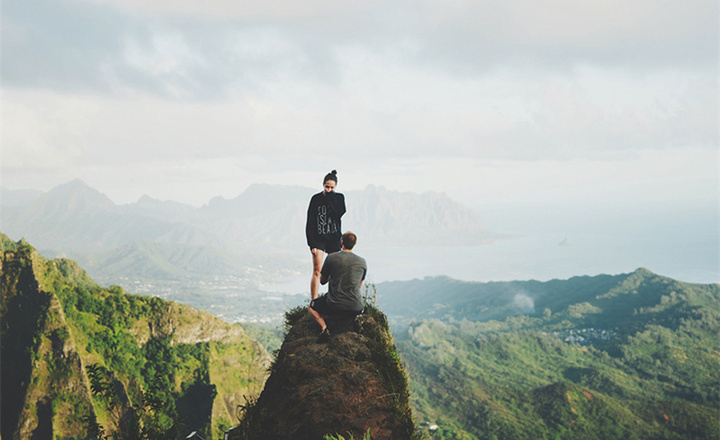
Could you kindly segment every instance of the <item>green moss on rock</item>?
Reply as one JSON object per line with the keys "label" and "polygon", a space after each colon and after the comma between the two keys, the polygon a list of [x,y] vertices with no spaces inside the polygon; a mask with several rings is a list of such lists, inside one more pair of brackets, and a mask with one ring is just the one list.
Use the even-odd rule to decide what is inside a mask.
{"label": "green moss on rock", "polygon": [[386,316],[374,307],[368,307],[367,313],[359,316],[352,321],[352,330],[334,336],[326,343],[317,342],[319,328],[303,307],[292,310],[286,314],[287,335],[271,370],[271,374],[259,399],[246,405],[241,427],[232,431],[237,439],[318,439],[328,435],[351,435],[358,439],[368,435],[375,440],[389,439],[398,440],[413,438],[414,432],[406,374],[389,331]]}

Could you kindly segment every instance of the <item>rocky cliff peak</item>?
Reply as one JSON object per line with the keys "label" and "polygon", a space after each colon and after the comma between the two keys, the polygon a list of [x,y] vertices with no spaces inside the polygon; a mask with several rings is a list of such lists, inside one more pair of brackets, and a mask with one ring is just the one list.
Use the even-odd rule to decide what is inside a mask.
{"label": "rocky cliff peak", "polygon": [[[235,412],[244,395],[257,395],[265,380],[270,358],[262,347],[239,327],[187,306],[160,299],[126,294],[120,286],[103,288],[94,283],[74,261],[62,259],[47,260],[25,241],[14,242],[0,233],[0,339],[2,412],[0,437],[8,439],[96,438],[94,424],[104,427],[110,438],[172,438],[168,436],[144,436],[153,429],[163,428],[178,419],[187,432],[196,431],[206,438],[217,438],[235,419]],[[113,388],[112,396],[90,398],[102,385],[92,384],[88,374],[98,370],[94,366],[101,367]],[[142,424],[123,422],[132,411],[142,411]],[[162,404],[151,408],[146,404],[148,395]],[[120,399],[121,405],[104,406],[114,396]]]}
{"label": "rocky cliff peak", "polygon": [[391,439],[399,440],[412,438],[414,429],[409,402],[409,394],[406,376],[389,331],[385,315],[373,307],[368,307],[368,311],[348,323],[349,331],[337,332],[328,342],[317,342],[318,326],[302,307],[287,313],[288,332],[271,370],[271,374],[260,397],[248,405],[241,426],[232,431],[236,439],[275,439],[316,440],[328,435],[340,435],[346,438],[362,439],[368,433],[373,440]]}

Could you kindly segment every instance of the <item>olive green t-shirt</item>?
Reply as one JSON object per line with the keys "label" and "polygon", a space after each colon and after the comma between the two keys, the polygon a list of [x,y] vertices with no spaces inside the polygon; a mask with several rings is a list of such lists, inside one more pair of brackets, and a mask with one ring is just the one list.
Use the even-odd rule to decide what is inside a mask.
{"label": "olive green t-shirt", "polygon": [[340,251],[340,252],[328,255],[321,270],[321,274],[328,279],[329,287],[327,299],[328,306],[336,310],[349,311],[362,311],[364,304],[360,288],[361,283],[365,278],[367,271],[367,265],[365,259],[349,251]]}

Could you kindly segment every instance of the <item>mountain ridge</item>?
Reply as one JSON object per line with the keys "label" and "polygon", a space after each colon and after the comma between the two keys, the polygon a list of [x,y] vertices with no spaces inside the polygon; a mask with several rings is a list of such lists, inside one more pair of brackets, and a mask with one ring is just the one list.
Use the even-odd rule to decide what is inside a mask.
{"label": "mountain ridge", "polygon": [[[553,314],[575,304],[577,314],[584,314],[592,318],[593,313],[581,312],[579,304],[586,304],[589,311],[593,306],[602,308],[617,302],[615,297],[622,294],[625,302],[622,307],[613,306],[612,313],[615,319],[631,323],[633,314],[641,307],[660,301],[661,297],[670,295],[672,288],[689,284],[656,274],[645,268],[638,268],[634,272],[616,275],[576,276],[565,280],[557,279],[546,281],[529,280],[521,281],[485,282],[463,281],[444,276],[413,280],[384,282],[379,284],[379,303],[390,317],[405,316],[407,321],[413,317],[417,319],[437,319],[443,317],[458,320],[465,319],[482,322],[517,315],[541,316],[546,313]],[[717,289],[718,283],[694,284],[702,288]],[[438,290],[445,293],[441,296],[437,295]],[[692,304],[693,298],[687,300]]]}
{"label": "mountain ridge", "polygon": [[[286,233],[290,230],[303,231],[308,200],[315,191],[305,187],[262,184],[254,184],[233,199],[215,198],[198,208],[172,201],[161,201],[144,196],[134,203],[116,206],[108,197],[78,179],[56,187],[24,206],[8,206],[3,209],[3,229],[12,236],[25,237],[41,248],[56,249],[67,253],[95,248],[106,249],[141,238],[185,244],[207,243],[230,249],[244,249],[256,245],[264,246],[271,241],[279,246],[304,247],[304,239],[294,239]],[[457,244],[453,236],[464,233],[463,244],[481,243],[508,237],[488,230],[478,214],[442,193],[427,192],[422,194],[390,191],[370,184],[364,191],[347,191],[346,199],[350,209],[342,221],[362,235],[366,243],[377,245],[393,245],[411,238],[418,244],[440,243]],[[192,230],[196,231],[197,240],[187,233]],[[86,243],[89,234],[93,244]],[[291,236],[302,236],[302,232]]]}
{"label": "mountain ridge", "polygon": [[[150,392],[163,403],[164,410],[156,415],[163,424],[184,414],[189,428],[194,428],[209,438],[230,427],[243,396],[259,391],[270,359],[265,350],[239,327],[187,306],[154,298],[127,295],[118,285],[106,289],[97,286],[75,262],[66,259],[46,260],[24,241],[16,243],[0,235],[2,296],[1,307],[2,336],[0,340],[3,363],[1,374],[3,394],[2,437],[9,439],[44,438],[85,438],[89,433],[85,420],[97,420],[109,430],[119,429],[96,396],[92,395],[87,373],[91,365],[100,365],[109,369],[125,404],[117,410],[127,413],[130,404],[137,405],[144,401],[143,394]],[[228,367],[234,363],[245,365],[243,369]]]}
{"label": "mountain ridge", "polygon": [[[395,324],[397,346],[412,375],[413,406],[417,418],[439,426],[430,439],[578,439],[597,440],[615,439],[690,440],[716,438],[720,425],[717,413],[720,379],[720,343],[717,339],[717,329],[720,324],[720,285],[683,283],[641,268],[629,274],[573,277],[566,280],[477,283],[438,278],[378,285],[379,301]],[[534,310],[513,308],[518,294],[533,302]]]}
{"label": "mountain ridge", "polygon": [[[304,236],[308,200],[316,191],[305,187],[264,184],[251,185],[236,197],[229,199],[218,197],[198,208],[172,201],[161,201],[144,195],[132,204],[115,205],[106,195],[77,179],[59,186],[23,205],[2,206],[2,232],[15,239],[26,238],[48,257],[66,256],[82,263],[95,279],[108,284],[119,284],[131,279],[132,285],[171,279],[191,285],[206,282],[209,274],[226,279],[225,286],[240,286],[246,294],[256,294],[271,279],[278,279],[299,273],[299,268],[306,264],[307,246]],[[489,230],[478,214],[442,193],[401,193],[370,185],[365,190],[346,192],[348,212],[343,219],[344,229],[357,232],[364,246],[385,247],[432,245],[467,245],[488,243],[509,237]]]}

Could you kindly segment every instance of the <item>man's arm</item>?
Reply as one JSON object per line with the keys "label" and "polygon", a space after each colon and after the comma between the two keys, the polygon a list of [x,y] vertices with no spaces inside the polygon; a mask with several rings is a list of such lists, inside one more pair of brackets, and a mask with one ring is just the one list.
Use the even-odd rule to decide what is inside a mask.
{"label": "man's arm", "polygon": [[366,263],[364,263],[363,272],[363,274],[360,281],[359,288],[361,289],[362,287],[367,274],[367,270]]}
{"label": "man's arm", "polygon": [[321,271],[320,281],[321,285],[326,285],[329,280],[329,275],[330,269],[328,263],[328,258],[326,258],[324,263],[323,264]]}

